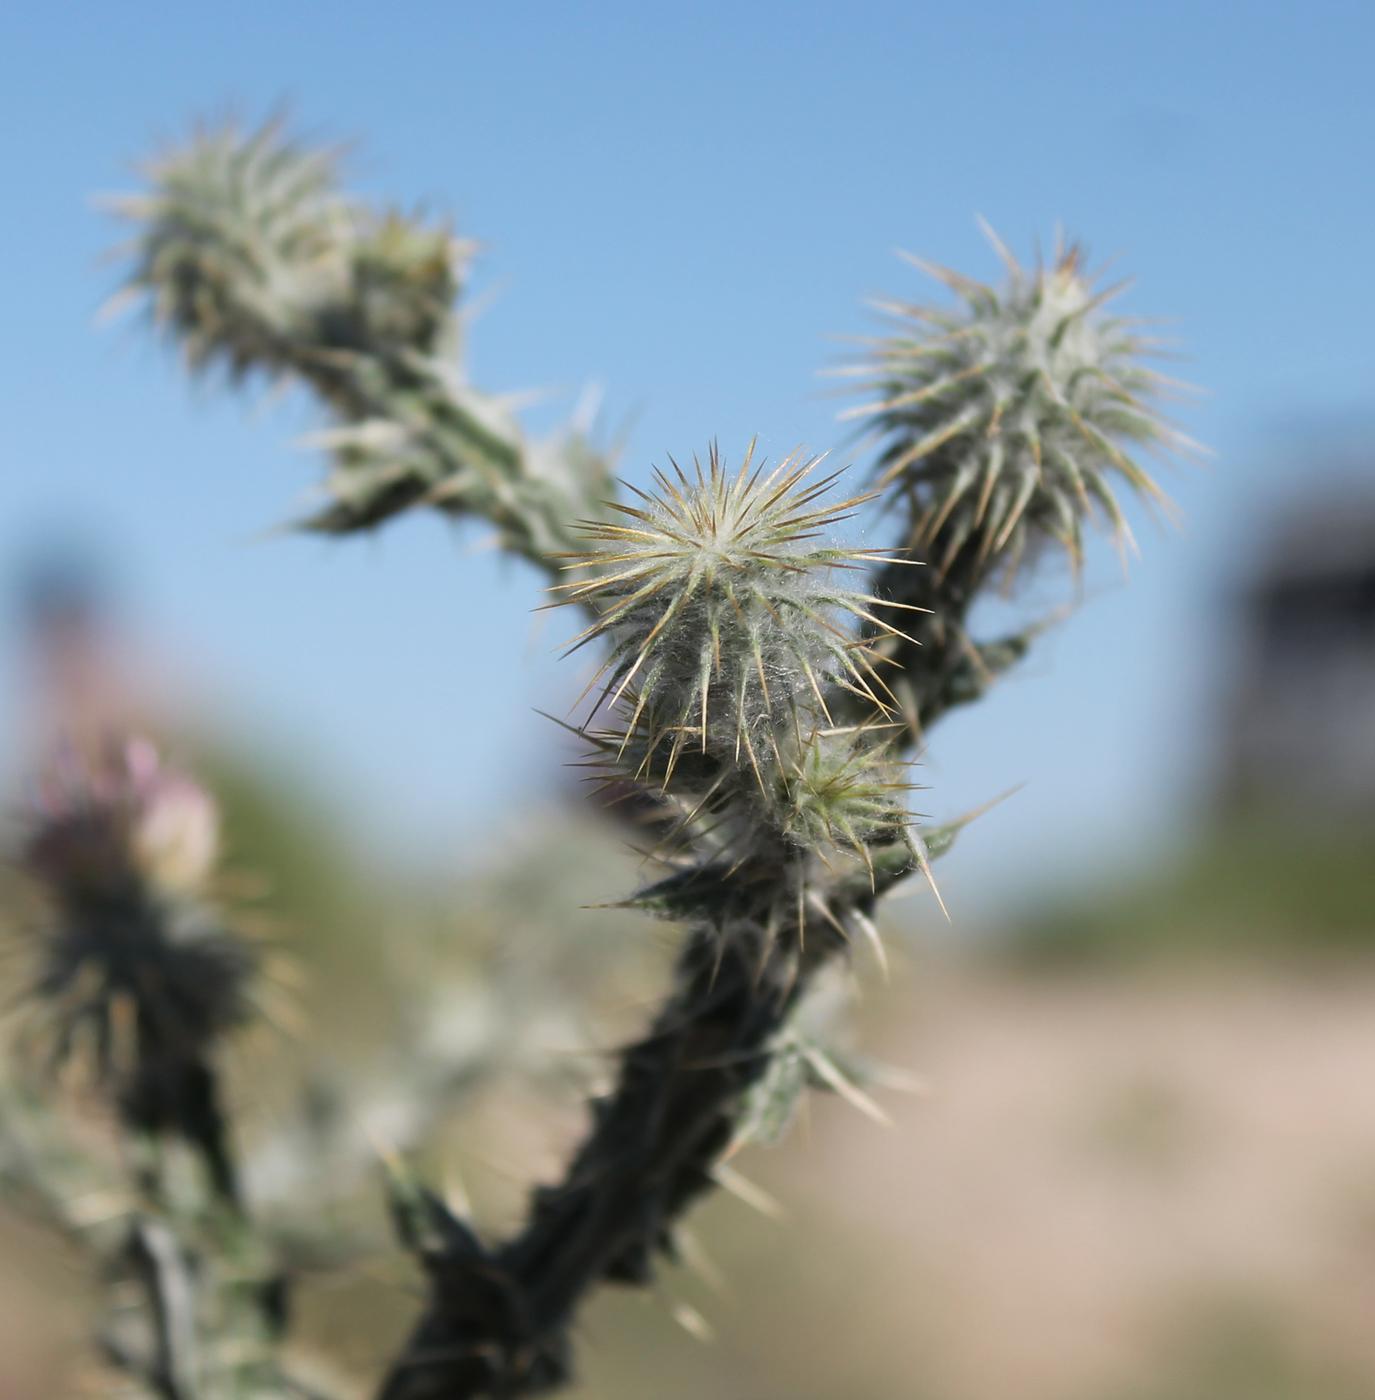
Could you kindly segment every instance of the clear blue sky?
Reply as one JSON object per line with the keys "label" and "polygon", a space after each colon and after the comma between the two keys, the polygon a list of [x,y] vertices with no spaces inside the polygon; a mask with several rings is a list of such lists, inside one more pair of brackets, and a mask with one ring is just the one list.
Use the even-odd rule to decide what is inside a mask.
{"label": "clear blue sky", "polygon": [[[253,117],[286,98],[307,132],[357,139],[355,182],[377,195],[446,212],[488,246],[475,285],[495,299],[472,333],[470,368],[485,388],[553,387],[565,409],[588,381],[603,385],[610,419],[635,413],[627,474],[717,437],[733,453],[755,432],[772,453],[841,440],[815,372],[839,353],[829,335],[870,330],[864,295],[926,291],[891,251],[901,245],[983,276],[997,269],[973,222],[978,211],[1023,251],[1060,221],[1137,278],[1128,309],[1175,318],[1207,398],[1184,409],[1185,425],[1219,453],[1215,465],[1170,483],[1190,522],[1179,536],[1142,530],[1145,558],[1124,591],[1103,548],[1090,602],[995,699],[945,726],[926,769],[928,810],[951,814],[1021,780],[1026,790],[973,833],[946,880],[965,902],[1127,858],[1182,822],[1206,772],[1210,698],[1228,641],[1219,591],[1274,507],[1328,468],[1299,451],[1310,430],[1360,430],[1375,387],[1372,272],[1375,9],[1370,3],[812,4],[240,3],[8,5],[0,18],[3,322],[0,350],[0,566],[12,576],[36,539],[57,531],[93,540],[112,563],[141,632],[200,676],[225,721],[291,750],[381,845],[481,849],[481,829],[539,787],[558,744],[533,711],[573,681],[531,622],[536,581],[427,519],[407,522],[373,543],[251,538],[289,513],[315,472],[289,439],[312,422],[304,403],[264,408],[190,389],[176,366],[133,327],[96,329],[93,315],[117,277],[99,258],[116,234],[90,196],[131,185],[135,158],[197,115],[235,109]],[[13,618],[0,630],[0,705],[16,702]]]}

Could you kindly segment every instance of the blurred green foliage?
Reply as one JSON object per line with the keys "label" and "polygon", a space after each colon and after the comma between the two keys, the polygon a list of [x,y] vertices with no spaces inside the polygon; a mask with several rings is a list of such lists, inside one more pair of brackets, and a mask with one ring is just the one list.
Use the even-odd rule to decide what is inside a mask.
{"label": "blurred green foliage", "polygon": [[1013,929],[1008,942],[1014,958],[1030,967],[1050,968],[1102,963],[1137,964],[1165,958],[1278,956],[1287,961],[1375,954],[1375,822],[1288,821],[1277,815],[1257,814],[1217,821],[1192,834],[1178,857],[1107,888],[1066,890]]}
{"label": "blurred green foliage", "polygon": [[1246,1300],[1215,1301],[1199,1305],[1198,1314],[1183,1321],[1161,1346],[1159,1374],[1105,1396],[1102,1400],[1375,1400],[1375,1380],[1358,1374],[1296,1333],[1290,1321],[1272,1309]]}

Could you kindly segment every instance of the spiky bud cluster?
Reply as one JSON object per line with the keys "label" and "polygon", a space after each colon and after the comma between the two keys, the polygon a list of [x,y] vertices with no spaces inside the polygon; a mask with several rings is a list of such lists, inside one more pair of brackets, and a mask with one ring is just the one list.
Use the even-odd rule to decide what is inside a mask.
{"label": "spiky bud cluster", "polygon": [[453,307],[472,248],[446,228],[349,200],[339,191],[337,153],[298,144],[275,121],[247,133],[232,125],[204,131],[151,165],[147,191],[115,201],[116,210],[136,225],[123,299],[142,304],[155,324],[181,346],[192,369],[222,368],[236,381],[257,372],[307,383],[329,409],[334,425],[316,439],[334,455],[325,504],[301,524],[332,535],[368,529],[422,504],[451,516],[481,517],[498,527],[504,544],[539,562],[570,543],[565,526],[607,494],[607,465],[574,430],[533,445],[524,440],[507,404],[467,385],[456,362],[462,324]]}
{"label": "spiky bud cluster", "polygon": [[871,565],[880,556],[830,543],[826,535],[865,499],[824,500],[838,474],[818,475],[819,460],[790,456],[772,468],[754,459],[753,446],[733,471],[713,446],[705,462],[654,473],[652,491],[636,491],[637,504],[615,507],[622,520],[583,522],[594,548],[566,562],[577,578],[556,587],[561,601],[589,607],[595,619],[573,642],[574,650],[600,638],[607,651],[588,688],[601,688],[592,713],[612,712],[608,727],[590,733],[600,752],[594,766],[666,793],[681,814],[663,836],[660,851],[677,870],[631,901],[767,952],[786,928],[799,940],[805,923],[820,921],[846,938],[869,927],[821,894],[836,867],[855,862],[872,871],[871,845],[909,844],[905,768],[889,751],[892,726],[838,727],[831,716],[838,695],[852,696],[882,715],[890,695],[875,663],[873,638],[902,635],[878,615],[888,601],[844,585],[844,573]]}
{"label": "spiky bud cluster", "polygon": [[1132,448],[1171,446],[1184,441],[1161,417],[1155,400],[1171,382],[1142,362],[1154,345],[1129,319],[1109,314],[1106,308],[1125,282],[1099,289],[1076,244],[1058,250],[1050,265],[1023,268],[989,230],[1008,272],[1001,289],[912,257],[912,261],[956,294],[963,305],[947,310],[896,302],[880,303],[903,326],[899,333],[878,343],[865,363],[855,367],[880,393],[847,416],[864,418],[882,445],[876,471],[877,486],[906,501],[912,514],[912,544],[943,571],[970,544],[982,564],[1004,563],[1013,570],[1045,540],[1059,544],[1078,565],[1083,523],[1098,508],[1118,538],[1131,538],[1112,485],[1116,479],[1157,502],[1164,499],[1153,480],[1131,455]]}

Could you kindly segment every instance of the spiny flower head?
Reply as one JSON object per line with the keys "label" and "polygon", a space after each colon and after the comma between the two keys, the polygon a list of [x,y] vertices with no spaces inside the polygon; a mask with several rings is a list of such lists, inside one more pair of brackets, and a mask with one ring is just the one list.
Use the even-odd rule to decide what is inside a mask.
{"label": "spiny flower head", "polygon": [[802,717],[827,713],[826,691],[834,685],[859,692],[882,710],[887,692],[864,645],[846,625],[850,616],[864,620],[881,635],[893,630],[870,610],[882,600],[838,586],[833,575],[878,557],[824,543],[824,534],[866,497],[822,505],[821,499],[838,474],[815,478],[818,459],[787,458],[771,469],[753,462],[753,444],[737,472],[729,472],[713,446],[706,468],[655,470],[652,494],[631,487],[639,503],[611,507],[622,519],[580,522],[581,531],[596,547],[566,563],[581,576],[558,587],[561,603],[579,602],[594,611],[595,621],[573,642],[573,649],[603,637],[610,649],[588,690],[602,683],[602,699],[622,709],[626,730],[645,755],[641,768],[663,761],[665,783],[684,749],[692,748],[757,775],[777,760],[783,735],[810,727]]}
{"label": "spiny flower head", "polygon": [[1161,416],[1155,401],[1171,381],[1142,363],[1157,343],[1139,333],[1133,321],[1106,313],[1106,306],[1125,284],[1098,289],[1077,245],[1058,248],[1051,265],[1025,270],[985,226],[1008,271],[1004,285],[998,289],[912,258],[958,296],[964,305],[951,311],[899,303],[880,304],[905,326],[901,333],[878,344],[867,363],[854,367],[881,395],[845,415],[866,418],[883,445],[876,485],[903,494],[913,512],[913,548],[924,549],[941,535],[941,550],[931,561],[944,570],[971,541],[981,562],[1005,562],[1013,570],[1029,550],[1049,539],[1059,543],[1077,567],[1081,551],[1081,526],[1093,507],[1101,509],[1118,539],[1131,539],[1113,488],[1117,479],[1162,504],[1168,504],[1149,474],[1129,455],[1132,447],[1190,445]]}
{"label": "spiny flower head", "polygon": [[145,300],[155,323],[179,339],[193,368],[222,363],[235,378],[261,367],[284,369],[304,316],[345,281],[349,215],[337,193],[335,153],[297,146],[277,122],[268,122],[247,135],[232,124],[204,130],[151,165],[147,192],[115,201],[115,211],[138,226],[129,248],[134,262],[122,298]]}

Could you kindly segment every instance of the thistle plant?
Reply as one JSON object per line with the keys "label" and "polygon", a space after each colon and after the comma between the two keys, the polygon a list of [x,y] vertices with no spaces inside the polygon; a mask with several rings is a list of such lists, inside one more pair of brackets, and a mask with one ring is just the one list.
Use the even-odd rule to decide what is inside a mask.
{"label": "thistle plant", "polygon": [[[981,641],[970,634],[972,606],[995,583],[1015,586],[1032,560],[1059,548],[1078,566],[1086,524],[1097,510],[1119,537],[1127,530],[1113,484],[1159,494],[1130,452],[1175,441],[1154,404],[1167,383],[1142,363],[1151,344],[1107,306],[1074,247],[1029,272],[1004,253],[1008,278],[997,290],[938,269],[960,303],[950,310],[891,305],[901,324],[855,370],[869,397],[856,411],[879,445],[867,493],[833,501],[838,476],[801,457],[769,465],[751,447],[732,463],[714,447],[688,469],[673,462],[619,500],[606,461],[574,431],[530,445],[501,401],[472,389],[457,368],[460,322],[448,303],[461,286],[465,245],[422,221],[370,210],[338,192],[336,160],[271,127],[206,131],[150,167],[150,189],[120,207],[135,224],[127,292],[198,370],[285,378],[314,391],[328,419],[327,503],[302,525],[340,535],[370,529],[414,506],[490,523],[507,548],[542,568],[552,605],[581,612],[569,649],[597,654],[577,725],[595,780],[649,812],[656,867],[641,889],[617,902],[677,923],[682,936],[669,994],[645,1034],[622,1052],[614,1087],[590,1103],[587,1133],[559,1181],[535,1190],[525,1224],[506,1240],[487,1240],[417,1181],[394,1180],[395,1219],[428,1280],[423,1314],[378,1391],[384,1400],[527,1395],[558,1389],[571,1375],[570,1330],[587,1295],[603,1282],[644,1285],[676,1251],[687,1208],[727,1174],[726,1159],[753,1137],[772,1139],[809,1083],[864,1097],[795,1017],[821,972],[878,940],[877,904],[903,880],[926,877],[964,822],[917,831],[907,804],[914,747],[944,711],[977,698],[1030,647],[1037,629]],[[863,509],[891,533],[889,550],[849,549],[831,537]]]}
{"label": "thistle plant", "polygon": [[238,1190],[213,1064],[221,1041],[246,1019],[256,956],[246,941],[223,925],[197,898],[215,860],[218,818],[208,794],[183,774],[168,768],[150,742],[140,738],[115,738],[99,744],[63,744],[36,782],[24,862],[48,892],[52,913],[42,937],[32,1003],[49,1047],[45,1057],[55,1070],[88,1052],[88,1076],[108,1095],[127,1131],[141,1136],[178,1135],[200,1156],[215,1193],[236,1203]]}
{"label": "thistle plant", "polygon": [[[138,735],[100,732],[64,735],[38,774],[27,809],[21,861],[47,898],[33,935],[33,972],[25,1001],[27,1024],[17,1043],[21,1061],[81,1087],[110,1120],[127,1174],[113,1182],[48,1125],[38,1125],[40,1146],[19,1157],[8,1173],[16,1185],[41,1198],[52,1221],[94,1250],[111,1285],[111,1308],[101,1336],[103,1354],[139,1393],[174,1400],[206,1395],[246,1397],[291,1394],[277,1359],[285,1287],[278,1267],[246,1215],[219,1064],[227,1041],[252,1015],[263,961],[257,948],[218,913],[208,894],[219,846],[219,815],[209,793]],[[94,1220],[85,1220],[69,1203],[82,1194],[110,1202]],[[12,1091],[17,1103],[36,1095],[33,1083]]]}

